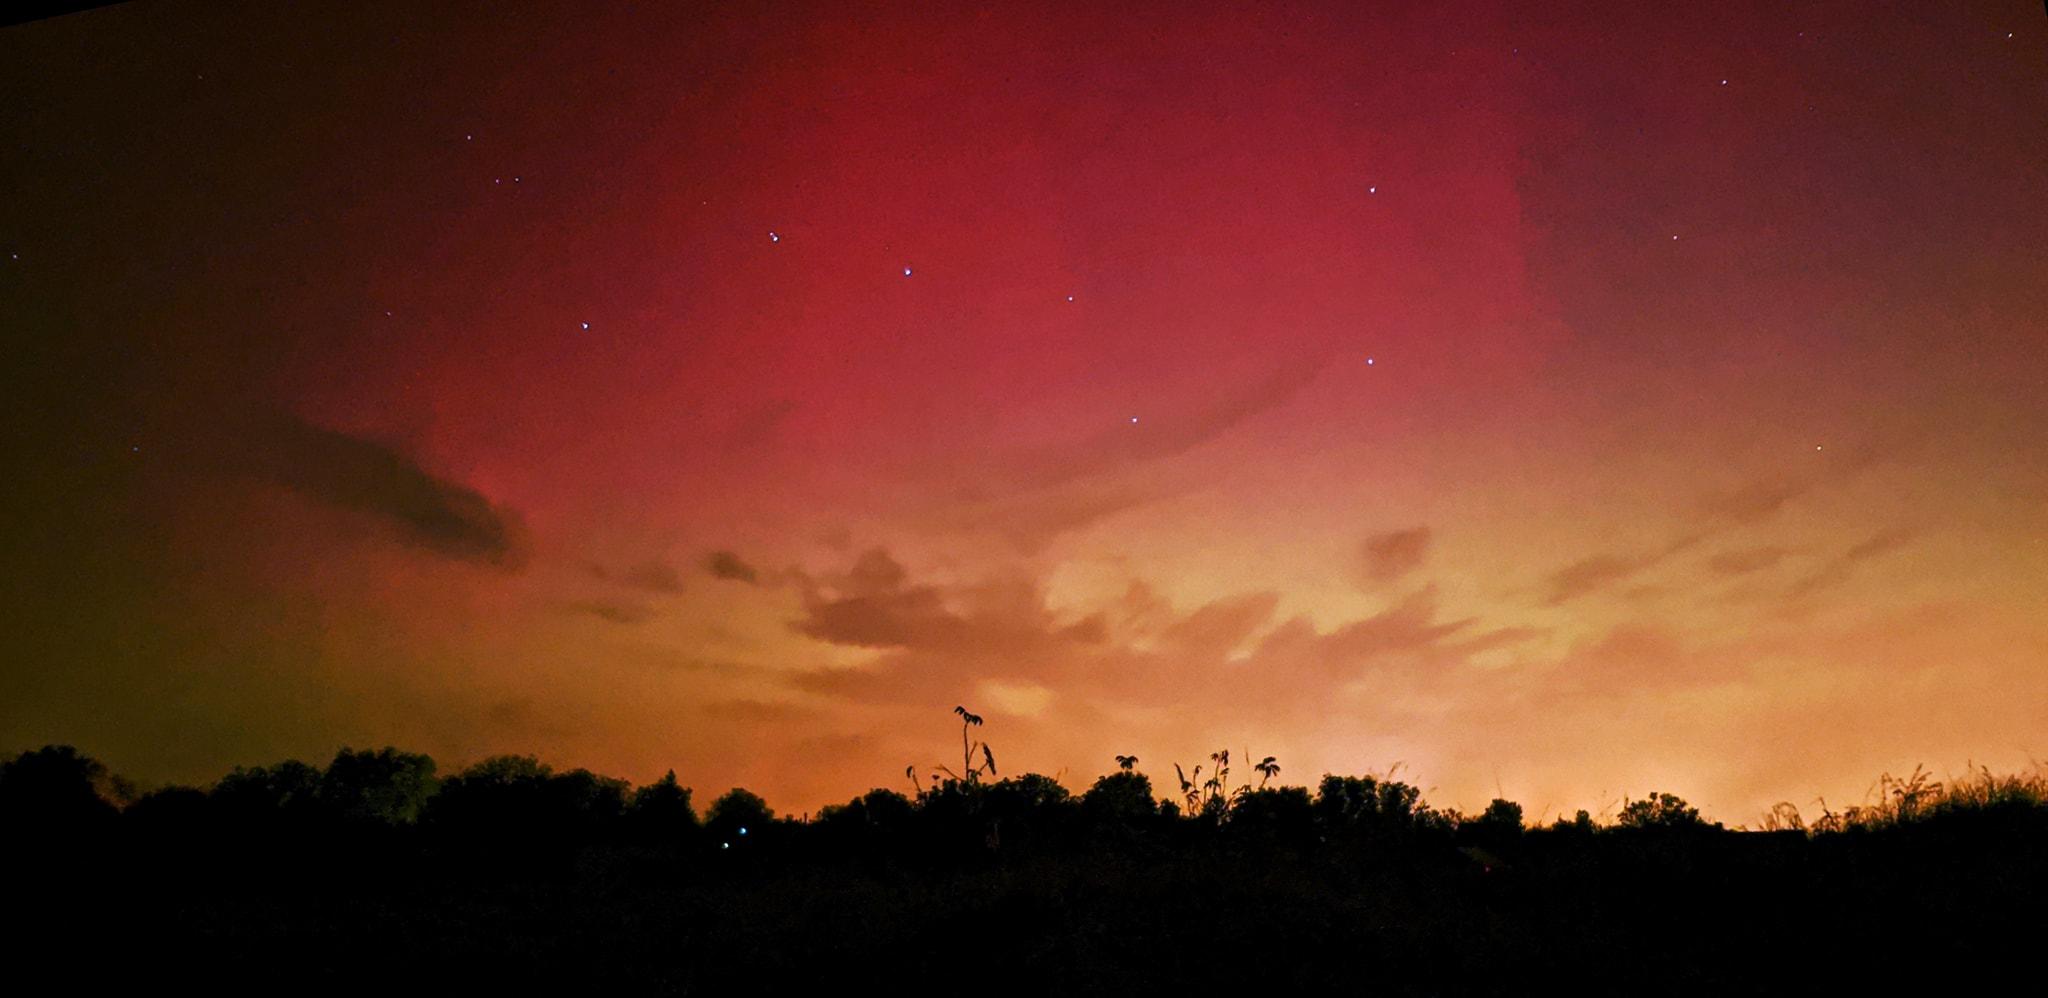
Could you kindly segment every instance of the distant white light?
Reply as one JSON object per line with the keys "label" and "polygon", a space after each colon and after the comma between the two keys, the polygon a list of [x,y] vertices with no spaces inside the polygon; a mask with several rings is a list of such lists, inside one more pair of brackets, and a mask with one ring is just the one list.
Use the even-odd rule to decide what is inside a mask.
{"label": "distant white light", "polygon": [[721,842],[721,849],[730,849],[730,842]]}
{"label": "distant white light", "polygon": [[738,830],[738,835],[744,836],[748,834],[748,830],[746,826],[741,826]]}
{"label": "distant white light", "polygon": [[465,134],[465,140],[468,141],[473,140],[473,134]]}
{"label": "distant white light", "polygon": [[771,242],[775,242],[779,243],[780,238],[778,233],[770,230],[769,235]]}
{"label": "distant white light", "polygon": [[1376,194],[1377,186],[1368,186],[1368,194]]}
{"label": "distant white light", "polygon": [[587,330],[591,327],[587,321],[580,324],[582,330]]}
{"label": "distant white light", "polygon": [[1375,359],[1369,356],[1366,360],[1366,364],[1369,366],[1373,366],[1375,363]]}
{"label": "distant white light", "polygon": [[1071,295],[1066,296],[1066,301],[1070,302],[1074,302],[1074,297],[1075,296]]}
{"label": "distant white light", "polygon": [[906,265],[903,269],[903,276],[908,277],[912,276],[912,268]]}
{"label": "distant white light", "polygon": [[1720,82],[1720,85],[1725,86],[1730,82],[1726,79],[1722,79]]}
{"label": "distant white light", "polygon": [[1132,424],[1137,424],[1139,421],[1139,417],[1134,415],[1129,418],[1129,422]]}

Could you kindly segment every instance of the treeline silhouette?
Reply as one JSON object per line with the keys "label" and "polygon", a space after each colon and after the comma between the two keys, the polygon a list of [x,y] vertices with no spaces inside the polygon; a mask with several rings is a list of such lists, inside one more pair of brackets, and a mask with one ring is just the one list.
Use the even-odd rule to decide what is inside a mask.
{"label": "treeline silhouette", "polygon": [[1876,802],[1807,820],[1786,803],[1748,830],[1729,830],[1669,793],[1628,801],[1610,824],[1588,815],[1529,825],[1518,803],[1497,799],[1475,815],[1432,806],[1397,774],[1322,776],[1314,788],[1279,783],[1279,760],[1266,756],[1235,781],[1228,750],[1156,787],[1132,755],[1078,793],[1042,774],[998,776],[994,751],[970,737],[980,719],[963,709],[962,768],[904,772],[909,792],[879,788],[810,816],[780,816],[744,788],[723,792],[702,809],[673,772],[642,787],[580,769],[558,771],[530,756],[497,756],[444,776],[425,754],[345,748],[323,767],[295,761],[233,771],[209,788],[169,787],[142,793],[69,746],[49,746],[0,764],[0,827],[17,911],[30,915],[18,950],[53,960],[83,944],[123,955],[94,973],[154,980],[206,953],[198,979],[235,989],[293,980],[304,986],[614,986],[673,993],[771,992],[872,981],[975,982],[973,990],[1026,993],[1148,993],[1283,988],[1401,993],[1523,993],[1538,979],[1589,992],[1718,992],[1801,979],[1845,981],[1891,953],[1886,979],[1938,966],[1950,984],[1989,947],[2033,945],[2048,926],[2048,783],[2040,775],[1883,778]]}

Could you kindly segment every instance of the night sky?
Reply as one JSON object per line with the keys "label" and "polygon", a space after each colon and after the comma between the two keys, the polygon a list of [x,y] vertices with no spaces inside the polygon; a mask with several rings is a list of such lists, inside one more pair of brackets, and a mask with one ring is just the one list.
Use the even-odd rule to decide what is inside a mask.
{"label": "night sky", "polygon": [[234,766],[396,743],[455,767],[504,751],[645,781],[670,768],[707,797],[739,784],[796,813],[928,770],[956,750],[955,704],[980,713],[1003,772],[1040,770],[1081,788],[1127,752],[1156,774],[1223,748],[1279,757],[1287,782],[1402,767],[1440,803],[1474,809],[1499,792],[1544,817],[1666,789],[1735,824],[1782,800],[1856,802],[1881,770],[2021,767],[2048,748],[2048,23],[2038,2],[1999,3],[1374,5],[1000,4],[978,6],[136,3],[0,30],[0,440],[0,750],[68,741],[143,783],[208,781]]}

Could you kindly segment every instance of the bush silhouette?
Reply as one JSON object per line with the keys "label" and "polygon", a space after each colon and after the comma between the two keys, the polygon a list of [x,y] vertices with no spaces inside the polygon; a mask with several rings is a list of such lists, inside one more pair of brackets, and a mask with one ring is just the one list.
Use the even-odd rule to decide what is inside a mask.
{"label": "bush silhouette", "polygon": [[1674,794],[1652,792],[1645,800],[1627,800],[1617,819],[1618,827],[1632,829],[1682,829],[1707,827],[1696,810]]}
{"label": "bush silhouette", "polygon": [[1140,772],[1124,769],[1098,778],[1082,798],[1082,809],[1097,825],[1136,825],[1158,816],[1159,809],[1149,777]]}

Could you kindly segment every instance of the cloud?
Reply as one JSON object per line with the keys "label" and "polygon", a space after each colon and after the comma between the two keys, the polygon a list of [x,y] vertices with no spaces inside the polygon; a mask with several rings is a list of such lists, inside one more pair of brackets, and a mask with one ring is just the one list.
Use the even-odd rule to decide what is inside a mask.
{"label": "cloud", "polygon": [[865,551],[846,573],[821,579],[797,575],[805,616],[789,625],[798,633],[829,643],[858,647],[891,648],[940,642],[939,631],[957,631],[962,621],[947,608],[935,586],[906,586],[907,571],[882,548]]}
{"label": "cloud", "polygon": [[1283,364],[1261,378],[1203,408],[1179,413],[1165,413],[1134,423],[1119,423],[1076,444],[1044,449],[1014,458],[1005,469],[1014,488],[1042,488],[1181,454],[1220,436],[1248,419],[1283,405],[1314,380],[1325,364],[1321,358],[1306,358]]}
{"label": "cloud", "polygon": [[1360,554],[1365,576],[1374,583],[1385,584],[1396,580],[1421,566],[1426,559],[1431,543],[1431,529],[1426,525],[1407,529],[1375,534],[1368,537],[1361,543]]}
{"label": "cloud", "polygon": [[1775,566],[1792,553],[1789,549],[1778,546],[1767,546],[1747,549],[1727,551],[1713,557],[1708,564],[1713,571],[1725,575],[1739,575],[1764,570]]}
{"label": "cloud", "polygon": [[1695,545],[1709,536],[1709,532],[1704,531],[1680,536],[1655,553],[1630,555],[1605,554],[1587,557],[1554,572],[1548,579],[1550,593],[1545,601],[1545,605],[1554,606],[1608,587],[1632,577]]}
{"label": "cloud", "polygon": [[654,618],[655,612],[645,605],[594,600],[570,602],[566,607],[572,612],[592,616],[617,624],[631,625],[643,623]]}
{"label": "cloud", "polygon": [[1772,516],[1789,502],[1807,491],[1807,486],[1780,481],[1760,480],[1733,491],[1711,495],[1701,502],[1702,510],[1711,518],[1741,525],[1756,523]]}
{"label": "cloud", "polygon": [[677,570],[667,563],[657,560],[652,560],[629,568],[620,575],[620,581],[628,586],[653,592],[673,594],[683,591],[683,582]]}
{"label": "cloud", "polygon": [[1616,627],[1598,639],[1580,642],[1543,670],[1543,696],[1550,699],[1580,697],[1625,698],[1653,691],[1665,691],[1691,686],[1726,682],[1741,678],[1743,672],[1725,649],[1688,649],[1671,629],[1652,624],[1634,623]]}
{"label": "cloud", "polygon": [[1554,606],[1603,588],[1628,578],[1655,564],[1659,559],[1655,556],[1625,556],[1608,554],[1587,557],[1557,570],[1548,579],[1550,593],[1545,603]]}
{"label": "cloud", "polygon": [[786,702],[773,702],[747,698],[740,698],[706,703],[699,708],[700,712],[710,717],[753,724],[768,724],[781,722],[810,720],[818,715],[813,708]]}
{"label": "cloud", "polygon": [[229,469],[277,484],[317,501],[370,516],[385,523],[401,541],[450,558],[515,570],[523,566],[528,552],[520,517],[473,489],[436,476],[389,446],[317,426],[284,412],[252,418],[232,450],[222,456]]}
{"label": "cloud", "polygon": [[791,625],[803,634],[880,651],[869,663],[796,671],[786,681],[805,692],[862,703],[960,702],[1040,690],[1059,691],[1058,698],[1029,697],[1029,711],[1059,725],[1080,705],[1222,711],[1235,716],[1286,717],[1307,723],[1327,716],[1331,698],[1343,685],[1367,677],[1405,689],[1431,686],[1478,651],[1524,643],[1541,632],[1505,628],[1454,642],[1474,621],[1439,619],[1436,591],[1426,586],[1374,614],[1323,632],[1304,617],[1268,629],[1280,599],[1269,591],[1222,597],[1184,612],[1175,612],[1143,584],[1075,619],[1052,612],[1034,581],[1016,577],[944,587],[915,582],[891,559],[870,552],[871,576],[886,567],[885,577],[859,593],[829,594],[826,585],[812,580],[804,618]]}
{"label": "cloud", "polygon": [[1845,583],[1852,577],[1858,565],[1865,561],[1897,549],[1918,536],[1917,529],[1898,527],[1878,533],[1852,546],[1791,586],[1786,595],[1795,599],[1804,598]]}
{"label": "cloud", "polygon": [[706,571],[715,578],[723,580],[737,581],[752,585],[758,584],[759,578],[757,570],[730,550],[715,550],[706,556],[704,564]]}

